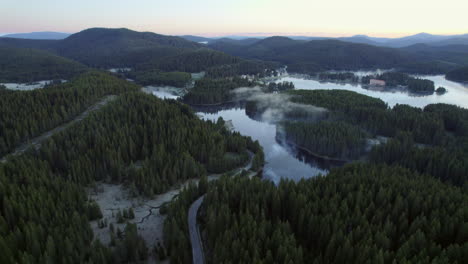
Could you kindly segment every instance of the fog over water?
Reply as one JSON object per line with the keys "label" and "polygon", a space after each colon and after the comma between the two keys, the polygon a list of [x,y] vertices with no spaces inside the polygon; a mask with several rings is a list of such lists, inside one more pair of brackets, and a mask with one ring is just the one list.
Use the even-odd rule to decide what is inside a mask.
{"label": "fog over water", "polygon": [[[206,109],[196,108],[197,114],[202,119],[215,121],[220,117],[227,121],[232,121],[233,129],[243,135],[252,137],[254,140],[258,140],[264,149],[266,164],[264,170],[264,177],[277,183],[282,178],[288,178],[296,181],[302,178],[308,178],[327,173],[329,168],[334,165],[297,152],[296,150],[277,142],[276,137],[277,126],[275,122],[281,119],[285,111],[298,105],[287,101],[287,95],[265,94],[258,88],[239,88],[234,91],[238,99],[244,99],[256,100],[270,108],[259,118],[253,119],[248,116],[242,106],[226,106],[215,108],[211,107]],[[418,107],[422,107],[434,103],[444,103],[453,104],[468,108],[468,86],[446,80],[443,76],[420,76],[435,82],[436,88],[442,86],[447,89],[447,93],[443,95],[436,94],[421,96],[412,95],[406,92],[398,91],[379,91],[365,89],[360,85],[329,83],[322,83],[315,80],[308,80],[289,76],[278,79],[278,82],[286,81],[293,82],[297,89],[341,89],[353,91],[370,96],[382,99],[391,107],[397,104],[407,104]],[[151,93],[162,98],[178,98],[165,91],[154,89]],[[311,106],[301,106],[316,114],[327,110]],[[364,75],[370,74],[360,72]]]}

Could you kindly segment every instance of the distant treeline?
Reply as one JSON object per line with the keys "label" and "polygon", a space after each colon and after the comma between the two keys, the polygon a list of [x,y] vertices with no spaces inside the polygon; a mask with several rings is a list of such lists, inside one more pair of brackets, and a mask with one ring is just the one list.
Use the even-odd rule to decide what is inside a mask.
{"label": "distant treeline", "polygon": [[393,87],[402,86],[407,87],[409,92],[418,93],[434,93],[435,89],[434,82],[429,80],[416,78],[412,77],[407,74],[398,72],[386,72],[380,75],[372,76],[364,76],[362,79],[362,83],[369,84],[370,79],[378,79],[386,81],[386,86]]}
{"label": "distant treeline", "polygon": [[354,74],[355,73],[349,72],[337,73],[327,72],[323,72],[318,74],[318,79],[321,81],[330,81],[352,82],[354,83],[359,82],[359,77]]}
{"label": "distant treeline", "polygon": [[271,76],[275,76],[278,74],[276,70],[280,65],[277,63],[267,62],[252,60],[244,60],[238,63],[213,67],[208,68],[206,72],[208,77],[216,78],[233,77],[241,75],[248,75],[255,76],[259,78]]}
{"label": "distant treeline", "polygon": [[220,104],[228,102],[232,100],[234,96],[230,93],[236,88],[243,87],[252,87],[256,85],[256,83],[246,78],[235,77],[233,78],[218,78],[220,79],[204,78],[199,80],[195,82],[195,87],[190,89],[188,94],[183,97],[183,102],[190,104],[199,105],[206,104],[204,105],[216,104]]}
{"label": "distant treeline", "polygon": [[263,89],[267,92],[280,92],[288,90],[292,90],[296,87],[295,86],[293,82],[282,81],[284,82],[277,82],[279,83],[273,82],[271,82]]}
{"label": "distant treeline", "polygon": [[150,85],[155,85],[172,86],[181,88],[186,86],[191,80],[191,74],[184,72],[162,72],[158,70],[154,70],[138,71],[132,71],[122,74],[126,77],[131,79],[140,84],[145,86]]}
{"label": "distant treeline", "polygon": [[468,49],[460,45],[456,47],[450,45],[438,47],[425,45],[414,45],[400,49],[334,40],[295,40],[285,37],[271,37],[246,44],[241,41],[218,41],[208,45],[212,48],[239,57],[277,62],[288,66],[288,72],[314,75],[320,72],[333,70],[352,71],[367,69],[397,69],[408,73],[431,74],[438,74],[445,73],[458,67],[468,65]]}

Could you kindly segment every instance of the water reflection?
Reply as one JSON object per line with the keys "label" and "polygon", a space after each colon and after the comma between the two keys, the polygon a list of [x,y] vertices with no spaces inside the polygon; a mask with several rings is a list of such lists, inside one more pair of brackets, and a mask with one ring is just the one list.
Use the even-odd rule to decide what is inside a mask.
{"label": "water reflection", "polygon": [[[231,121],[233,125],[233,129],[239,132],[243,135],[252,137],[254,140],[258,140],[264,149],[266,164],[264,170],[264,177],[277,183],[282,178],[287,178],[298,181],[302,178],[309,178],[321,174],[326,174],[328,169],[332,167],[341,166],[342,163],[318,159],[306,153],[294,150],[284,144],[279,143],[276,137],[277,131],[277,126],[258,118],[252,118],[247,115],[243,103],[234,103],[213,107],[193,107],[201,119],[216,121],[220,117],[227,121]],[[442,86],[447,89],[447,93],[443,95],[431,94],[433,95],[420,95],[416,96],[400,90],[374,90],[366,89],[358,84],[321,83],[317,81],[298,78],[296,77],[284,77],[278,81],[289,81],[294,83],[297,89],[343,89],[357,92],[381,99],[392,107],[397,104],[407,104],[418,107],[423,107],[428,104],[437,103],[444,103],[453,104],[468,108],[468,87],[461,84],[445,80],[444,76],[418,76],[420,77],[434,81],[436,88]],[[151,89],[151,93],[161,98],[166,98],[175,99],[179,97],[163,89]],[[366,72],[361,74],[364,75],[370,74]]]}
{"label": "water reflection", "polygon": [[217,113],[197,112],[201,118],[214,121],[221,117],[225,120],[231,120],[233,124],[234,129],[244,135],[252,137],[253,140],[258,140],[264,149],[266,164],[264,170],[264,177],[277,183],[281,178],[288,178],[294,180],[298,180],[315,176],[319,174],[326,174],[327,170],[323,168],[320,164],[311,159],[307,159],[302,155],[296,155],[294,151],[285,146],[278,143],[276,139],[276,125],[252,119],[247,116],[243,108],[234,108],[230,109],[225,109],[215,112]]}
{"label": "water reflection", "polygon": [[418,77],[434,81],[436,89],[441,86],[447,88],[447,93],[440,95],[435,93],[429,95],[413,94],[396,89],[391,90],[383,89],[367,89],[359,84],[336,83],[326,82],[320,82],[316,80],[299,78],[290,76],[279,79],[278,82],[286,81],[294,83],[296,89],[303,89],[310,90],[323,89],[327,90],[338,89],[353,91],[373,97],[382,99],[385,102],[391,107],[395,106],[397,104],[407,104],[413,106],[422,108],[428,104],[443,103],[452,104],[467,108],[468,108],[468,85],[463,84],[450,81],[445,79],[444,75],[439,75],[435,76],[416,76]]}

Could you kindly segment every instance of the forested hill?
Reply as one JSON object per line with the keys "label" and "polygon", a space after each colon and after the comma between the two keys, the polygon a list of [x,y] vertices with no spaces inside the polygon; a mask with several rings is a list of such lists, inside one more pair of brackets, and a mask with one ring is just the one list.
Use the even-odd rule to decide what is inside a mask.
{"label": "forested hill", "polygon": [[0,38],[0,46],[23,47],[41,49],[50,51],[62,56],[73,59],[93,67],[104,67],[133,66],[148,60],[179,54],[184,51],[197,49],[203,46],[198,44],[178,37],[168,36],[147,32],[138,32],[126,29],[91,28],[72,35],[66,39],[60,40],[32,40],[22,39]]}
{"label": "forested hill", "polygon": [[85,71],[86,67],[79,63],[73,61],[50,53],[45,51],[24,48],[2,47],[0,45],[0,82],[30,82],[42,80],[65,79],[69,79],[74,76]]}
{"label": "forested hill", "polygon": [[[277,62],[288,66],[291,72],[306,73],[328,70],[351,70],[385,68],[398,68],[409,72],[422,73],[445,73],[455,68],[468,65],[468,53],[467,46],[457,45],[438,46],[418,45],[402,48],[391,48],[331,39],[319,40],[295,40],[285,37],[272,37],[264,39],[247,39],[243,40],[223,39],[212,41],[207,45],[200,44],[180,37],[163,35],[147,32],[138,32],[123,28],[118,29],[98,28],[91,28],[72,35],[62,40],[39,40],[4,38],[0,38],[0,46],[42,49],[80,62],[88,66],[100,68],[133,67],[147,63],[158,66],[164,65],[165,59],[180,56],[185,56],[193,58],[201,54],[187,55],[202,48],[208,48],[224,52],[230,55],[251,59]],[[204,69],[214,65],[207,65]]]}
{"label": "forested hill", "polygon": [[178,37],[161,35],[148,32],[138,32],[126,29],[91,28],[72,35],[64,40],[39,40],[0,38],[0,47],[16,47],[45,50],[60,56],[65,57],[95,68],[110,68],[129,67],[135,70],[140,74],[148,75],[148,71],[165,71],[196,72],[205,71],[213,67],[217,74],[226,75],[252,73],[252,64],[256,68],[255,73],[264,71],[264,62],[249,62],[245,70],[239,68],[241,62],[246,64],[246,60],[211,49],[203,45]]}
{"label": "forested hill", "polygon": [[327,70],[351,70],[385,68],[398,68],[405,71],[425,74],[444,73],[462,65],[468,65],[468,47],[461,45],[451,45],[435,47],[421,44],[403,48],[392,48],[330,39],[322,40],[295,40],[284,37],[272,37],[246,44],[239,41],[219,41],[211,43],[207,46],[233,55],[248,58],[254,58],[263,60],[276,61],[288,65],[288,70],[292,72],[305,73],[312,73]]}
{"label": "forested hill", "polygon": [[450,80],[461,82],[468,82],[468,67],[463,67],[449,72],[446,74],[446,78]]}
{"label": "forested hill", "polygon": [[352,43],[334,40],[314,40],[306,42],[282,37],[272,37],[257,42],[249,46],[237,45],[231,43],[227,44],[223,42],[215,43],[209,47],[234,55],[249,58],[253,58],[272,61],[277,61],[288,65],[290,69],[299,72],[307,72],[330,69],[341,70],[348,70],[368,68],[391,68],[410,61],[411,56],[395,49],[379,47],[369,45]]}
{"label": "forested hill", "polygon": [[467,256],[466,206],[468,195],[460,189],[398,167],[379,166],[366,164],[353,164],[339,169],[333,169],[326,177],[315,177],[297,182],[283,181],[277,186],[270,182],[257,179],[250,180],[244,177],[224,178],[198,190],[194,189],[181,193],[178,200],[170,207],[164,230],[169,237],[166,243],[172,263],[188,263],[191,253],[187,236],[180,233],[180,229],[186,230],[187,209],[200,191],[207,193],[199,214],[204,241],[204,250],[207,263],[314,263],[318,264],[339,263],[465,263]]}
{"label": "forested hill", "polygon": [[0,90],[0,135],[0,157],[11,151],[21,143],[39,135],[60,125],[72,119],[93,104],[107,95],[115,95],[125,92],[138,90],[138,86],[101,72],[87,72],[67,83],[59,85],[31,91],[18,91]]}
{"label": "forested hill", "polygon": [[91,66],[131,66],[138,63],[152,59],[181,53],[183,51],[200,48],[200,45],[183,39],[178,37],[166,36],[148,32],[138,32],[126,29],[115,29],[93,28],[74,34],[60,42],[56,49],[57,53],[84,63]]}

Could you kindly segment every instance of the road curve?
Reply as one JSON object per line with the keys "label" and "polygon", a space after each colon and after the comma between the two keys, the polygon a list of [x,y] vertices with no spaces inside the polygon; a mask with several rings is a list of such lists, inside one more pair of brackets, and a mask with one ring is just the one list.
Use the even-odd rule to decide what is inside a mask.
{"label": "road curve", "polygon": [[204,194],[194,202],[191,206],[188,213],[188,219],[190,238],[192,248],[193,264],[204,264],[205,262],[202,243],[200,233],[197,222],[197,214],[200,207],[204,199]]}
{"label": "road curve", "polygon": [[72,120],[53,129],[44,133],[36,138],[31,139],[17,147],[13,152],[3,157],[0,161],[2,163],[6,162],[8,156],[15,156],[23,153],[31,147],[35,147],[36,149],[40,148],[42,142],[59,132],[62,131],[75,123],[82,120],[86,117],[92,112],[101,108],[110,102],[116,99],[118,97],[114,95],[108,95],[95,104],[86,109],[86,110]]}
{"label": "road curve", "polygon": [[[205,260],[203,250],[203,246],[199,229],[197,222],[197,217],[198,211],[200,207],[203,202],[205,195],[203,195],[192,203],[189,209],[188,216],[188,220],[190,239],[192,247],[193,264],[204,264]],[[237,169],[233,175],[239,175],[244,170],[248,171],[251,169],[254,155],[253,153],[249,151],[249,156],[250,158],[248,163],[244,167]],[[256,173],[251,172],[248,176],[250,179]],[[217,180],[218,178],[212,179]]]}

